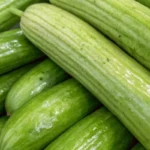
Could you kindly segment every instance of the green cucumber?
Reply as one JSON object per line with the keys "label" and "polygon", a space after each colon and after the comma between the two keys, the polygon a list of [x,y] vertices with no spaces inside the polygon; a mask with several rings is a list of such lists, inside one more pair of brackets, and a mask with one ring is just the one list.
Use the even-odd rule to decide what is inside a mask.
{"label": "green cucumber", "polygon": [[135,145],[131,150],[147,150],[139,143]]}
{"label": "green cucumber", "polygon": [[30,69],[36,65],[38,63],[34,63],[32,64],[28,64],[30,65],[23,66],[20,68],[12,71],[0,76],[0,106],[1,104],[0,109],[0,114],[3,113],[4,108],[3,105],[5,99],[10,89],[15,82],[24,74],[30,70],[28,69]]}
{"label": "green cucumber", "polygon": [[16,150],[40,150],[44,148],[58,136],[63,132],[78,121],[90,113],[97,108],[100,104],[93,96],[76,81],[74,79],[70,79],[58,85],[43,92],[35,97],[25,105],[16,111],[10,118],[3,129],[0,139],[0,150],[7,150],[11,149]]}
{"label": "green cucumber", "polygon": [[46,54],[55,62],[60,66],[67,72],[79,81],[108,108],[117,116],[120,120],[147,149],[150,149],[150,79],[150,72],[123,51],[117,46],[109,40],[88,24],[75,16],[66,11],[56,7],[49,4],[36,4],[31,6],[22,14],[21,21],[21,27],[25,35]]}
{"label": "green cucumber", "polygon": [[34,3],[40,2],[40,0],[18,0],[20,1],[16,0],[0,0],[0,33],[1,31],[5,31],[7,30],[17,23],[18,21],[19,23],[19,19],[18,17],[14,15],[9,11],[11,7],[19,8],[19,9],[23,10],[30,5]]}
{"label": "green cucumber", "polygon": [[11,71],[11,70],[21,66],[37,59],[43,56],[43,53],[42,53],[34,46],[29,42],[23,34],[23,32],[19,29],[13,29],[15,30],[8,31],[1,33],[0,34],[0,75],[9,71]]}
{"label": "green cucumber", "polygon": [[8,116],[2,116],[4,117],[0,117],[0,135],[1,133],[1,132],[5,124],[8,119]]}
{"label": "green cucumber", "polygon": [[134,139],[130,132],[120,123],[116,117],[105,108],[103,107],[80,121],[73,126],[64,133],[58,137],[55,141],[50,144],[45,150],[128,150],[130,147]]}
{"label": "green cucumber", "polygon": [[112,0],[50,0],[52,4],[54,4],[75,14],[85,20],[91,24],[112,40],[115,42],[126,51],[133,57],[143,65],[149,69],[150,69],[150,42],[146,42],[150,40],[150,10],[137,2],[133,0],[116,0],[118,1]]}
{"label": "green cucumber", "polygon": [[137,1],[144,5],[148,7],[150,7],[150,0],[135,0]]}
{"label": "green cucumber", "polygon": [[35,96],[44,90],[48,88],[52,87],[68,78],[67,77],[69,76],[59,67],[53,62],[51,60],[47,59],[32,69],[20,78],[12,87],[8,94],[5,105],[7,113],[10,114],[11,114],[28,101],[33,97]]}

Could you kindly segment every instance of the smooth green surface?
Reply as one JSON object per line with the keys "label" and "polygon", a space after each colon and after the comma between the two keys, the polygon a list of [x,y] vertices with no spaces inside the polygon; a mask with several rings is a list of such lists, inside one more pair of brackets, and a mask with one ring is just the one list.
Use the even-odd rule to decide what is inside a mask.
{"label": "smooth green surface", "polygon": [[98,30],[104,34],[116,43],[126,51],[133,57],[138,61],[149,69],[150,69],[150,42],[146,42],[150,40],[150,10],[144,6],[143,6],[139,3],[133,0],[50,0],[52,4],[54,4],[75,14],[88,22],[98,29]]}
{"label": "smooth green surface", "polygon": [[29,7],[25,12],[21,19],[21,27],[28,38],[43,51],[54,61],[71,75],[79,81],[101,101],[112,112],[117,116],[120,120],[133,134],[147,149],[150,149],[150,79],[150,74],[148,70],[147,70],[124,52],[118,47],[102,35],[88,24],[75,16],[63,10],[49,4],[37,4]]}
{"label": "smooth green surface", "polygon": [[0,32],[8,30],[10,28],[18,22],[19,22],[19,17],[16,16],[9,11],[11,7],[13,7],[23,10],[29,6],[30,5],[34,3],[40,2],[40,0],[0,0]]}
{"label": "smooth green surface", "polygon": [[52,88],[47,90],[35,97],[25,105],[16,111],[11,117],[6,124],[3,130],[2,134],[0,138],[0,150],[40,150],[44,148],[58,136],[71,126],[84,117],[99,107],[100,103],[86,90],[78,82],[73,79],[70,79]]}
{"label": "smooth green surface", "polygon": [[150,7],[150,0],[135,0],[137,1],[144,5],[148,7]]}
{"label": "smooth green surface", "polygon": [[125,127],[118,120],[114,115],[105,108],[103,107],[83,119],[77,123],[60,136],[45,149],[46,150],[128,150],[133,140],[133,137]]}
{"label": "smooth green surface", "polygon": [[6,116],[2,116],[4,117],[0,117],[0,134],[1,136],[1,132],[5,124],[8,119],[8,117]]}
{"label": "smooth green surface", "polygon": [[29,69],[33,68],[36,64],[37,63],[32,63],[34,64],[31,64],[23,66],[22,67],[12,71],[0,76],[0,106],[1,104],[0,109],[0,114],[3,113],[4,107],[3,108],[4,103],[4,99],[5,100],[8,93],[13,84],[24,74],[29,71]]}
{"label": "smooth green surface", "polygon": [[147,150],[139,143],[135,145],[131,150]]}
{"label": "smooth green surface", "polygon": [[19,29],[16,29],[8,31],[1,33],[0,34],[0,75],[12,70],[13,69],[17,68],[23,65],[33,61],[43,56],[43,53],[42,53],[34,46],[29,42],[23,34],[23,32]]}
{"label": "smooth green surface", "polygon": [[49,59],[46,59],[38,65],[32,69],[20,78],[13,86],[9,92],[7,97],[5,105],[7,113],[10,114],[11,114],[28,101],[33,97],[37,95],[48,88],[52,87],[68,78],[67,77],[69,76],[59,67],[53,62]]}

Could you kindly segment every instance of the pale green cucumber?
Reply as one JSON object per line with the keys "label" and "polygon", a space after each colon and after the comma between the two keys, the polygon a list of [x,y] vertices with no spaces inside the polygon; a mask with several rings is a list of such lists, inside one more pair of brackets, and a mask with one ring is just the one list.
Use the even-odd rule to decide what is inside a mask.
{"label": "pale green cucumber", "polygon": [[5,124],[8,119],[8,116],[2,116],[4,117],[0,117],[0,135],[1,133],[1,132]]}
{"label": "pale green cucumber", "polygon": [[68,78],[67,77],[69,76],[59,67],[53,62],[49,59],[46,59],[38,65],[36,66],[20,78],[12,87],[8,94],[5,105],[7,113],[10,114],[14,113],[17,109],[23,105],[33,97],[35,96],[44,90],[45,90],[48,88],[52,87]]}
{"label": "pale green cucumber", "polygon": [[135,0],[137,1],[144,5],[148,7],[150,7],[150,0]]}
{"label": "pale green cucumber", "polygon": [[93,96],[76,81],[74,79],[70,79],[58,85],[43,92],[35,97],[25,105],[19,108],[10,118],[3,129],[0,139],[0,150],[40,150],[44,148],[58,136],[78,121],[96,109],[100,104]]}
{"label": "pale green cucumber", "polygon": [[135,145],[131,150],[147,150],[139,143]]}
{"label": "pale green cucumber", "polygon": [[130,132],[122,125],[114,115],[105,108],[103,107],[83,119],[77,123],[60,136],[45,149],[46,150],[128,150],[130,147],[134,139]]}
{"label": "pale green cucumber", "polygon": [[117,46],[106,38],[96,30],[88,24],[75,16],[61,9],[56,7],[49,4],[36,4],[31,6],[22,14],[21,23],[21,27],[25,35],[46,54],[54,61],[71,75],[79,81],[90,91],[107,107],[118,117],[121,121],[136,137],[146,148],[150,150],[150,80],[150,75],[149,71],[142,66],[124,52]]}
{"label": "pale green cucumber", "polygon": [[149,69],[150,69],[150,42],[146,42],[150,40],[150,10],[144,6],[134,0],[79,0],[50,0],[52,4],[54,4],[75,14],[85,20],[91,24],[112,40],[115,42],[126,51],[133,57],[138,61]]}
{"label": "pale green cucumber", "polygon": [[9,71],[16,68],[28,63],[37,59],[43,57],[43,53],[41,53],[34,45],[29,42],[23,34],[23,32],[19,29],[13,29],[15,30],[8,31],[1,33],[0,34],[0,75]]}
{"label": "pale green cucumber", "polygon": [[30,5],[34,3],[40,2],[42,0],[0,0],[0,33],[1,31],[5,31],[7,30],[17,23],[18,21],[19,23],[19,17],[18,17],[14,15],[9,11],[11,7],[19,8],[19,9],[23,10]]}
{"label": "pale green cucumber", "polygon": [[3,113],[4,107],[3,108],[4,103],[4,99],[5,100],[8,93],[13,84],[22,76],[37,64],[38,63],[34,63],[32,64],[28,64],[30,65],[23,66],[20,68],[12,71],[0,76],[0,106],[1,104],[0,109],[0,114]]}

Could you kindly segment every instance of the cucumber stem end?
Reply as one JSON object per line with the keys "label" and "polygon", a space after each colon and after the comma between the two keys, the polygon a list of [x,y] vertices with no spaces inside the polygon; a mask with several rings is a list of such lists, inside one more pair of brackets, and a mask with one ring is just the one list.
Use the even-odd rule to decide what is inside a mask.
{"label": "cucumber stem end", "polygon": [[23,13],[24,12],[16,8],[11,7],[13,8],[10,8],[10,12],[20,17],[22,17]]}

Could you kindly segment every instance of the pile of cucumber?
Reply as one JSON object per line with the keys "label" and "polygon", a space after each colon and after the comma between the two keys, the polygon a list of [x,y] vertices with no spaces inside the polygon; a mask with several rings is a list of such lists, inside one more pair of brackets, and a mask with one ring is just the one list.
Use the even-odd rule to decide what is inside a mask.
{"label": "pile of cucumber", "polygon": [[48,0],[1,0],[0,3],[0,150],[150,150],[150,49],[150,0]]}

